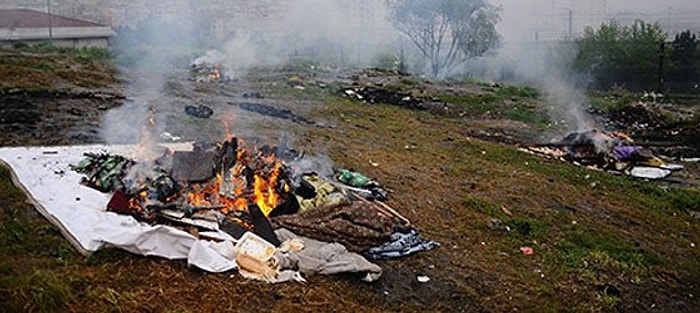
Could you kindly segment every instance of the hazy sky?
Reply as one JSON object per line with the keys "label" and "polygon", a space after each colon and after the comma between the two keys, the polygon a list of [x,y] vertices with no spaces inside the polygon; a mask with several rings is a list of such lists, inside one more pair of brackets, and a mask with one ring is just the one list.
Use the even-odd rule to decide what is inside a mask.
{"label": "hazy sky", "polygon": [[542,41],[552,38],[558,38],[569,33],[569,12],[571,12],[571,28],[574,35],[581,32],[585,26],[595,26],[601,22],[614,18],[623,22],[637,18],[641,18],[650,22],[659,22],[665,29],[669,26],[676,28],[686,28],[695,26],[695,31],[700,31],[700,0],[668,0],[664,1],[654,0],[490,0],[493,4],[502,6],[502,21],[498,28],[506,40],[513,41],[530,41],[534,39],[536,31]]}

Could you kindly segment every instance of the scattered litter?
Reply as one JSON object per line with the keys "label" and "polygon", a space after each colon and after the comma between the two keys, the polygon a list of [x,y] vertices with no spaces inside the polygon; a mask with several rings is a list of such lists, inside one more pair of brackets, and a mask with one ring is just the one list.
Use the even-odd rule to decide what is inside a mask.
{"label": "scattered litter", "polygon": [[679,164],[662,164],[660,167],[660,168],[672,171],[676,171],[684,169],[684,166]]}
{"label": "scattered litter", "polygon": [[[381,201],[387,200],[387,192],[380,187],[379,183],[360,173],[340,168],[335,170],[335,178],[340,182],[350,187],[355,188],[364,189],[367,198],[375,199]],[[374,166],[370,160],[372,165]]]}
{"label": "scattered litter", "polygon": [[364,254],[371,259],[381,259],[396,258],[410,255],[422,251],[428,251],[440,246],[438,242],[426,240],[420,237],[418,231],[412,227],[408,232],[396,232],[391,235],[389,241],[378,247],[371,248]]}
{"label": "scattered litter", "polygon": [[274,254],[275,250],[275,246],[266,241],[259,236],[251,232],[246,232],[239,240],[234,248],[236,253],[244,253],[249,256],[259,260],[263,262],[270,260]]}
{"label": "scattered litter", "polygon": [[652,167],[636,166],[630,171],[630,175],[634,177],[639,178],[654,180],[661,179],[665,178],[671,175],[672,171],[656,167]]}
{"label": "scattered litter", "polygon": [[504,205],[503,205],[500,207],[501,209],[506,215],[511,216],[514,214]]}
{"label": "scattered litter", "polygon": [[521,249],[520,250],[523,254],[528,255],[532,255],[534,253],[534,249],[530,247],[524,246],[519,248]]}
{"label": "scattered litter", "polygon": [[421,276],[417,276],[417,281],[421,283],[426,283],[430,281],[430,278],[428,276],[420,275]]}
{"label": "scattered litter", "polygon": [[[578,166],[584,166],[590,169],[610,171],[616,173],[627,174],[633,177],[653,180],[666,178],[671,175],[672,171],[677,171],[683,169],[683,165],[666,163],[654,154],[648,146],[635,144],[629,136],[621,132],[607,132],[597,129],[593,129],[588,131],[571,133],[558,142],[537,145],[524,151],[542,156],[566,160]],[[594,182],[590,186],[597,187],[598,183]],[[590,179],[591,175],[586,175],[583,179]]]}
{"label": "scattered litter", "polygon": [[159,137],[165,140],[176,142],[176,141],[180,141],[182,138],[179,136],[175,136],[168,132],[162,132]]}

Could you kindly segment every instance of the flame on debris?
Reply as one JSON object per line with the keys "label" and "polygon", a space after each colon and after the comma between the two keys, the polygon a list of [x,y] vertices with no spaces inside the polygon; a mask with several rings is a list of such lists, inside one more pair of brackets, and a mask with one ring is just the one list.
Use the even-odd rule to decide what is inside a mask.
{"label": "flame on debris", "polygon": [[[280,172],[283,164],[272,155],[265,156],[258,152],[249,154],[244,148],[239,148],[236,152],[236,165],[227,172],[217,174],[216,179],[204,184],[194,184],[186,194],[187,204],[194,207],[224,207],[220,210],[225,214],[234,211],[246,211],[249,204],[256,204],[266,216],[277,206],[281,197],[279,190],[289,190],[287,183],[283,182],[282,188],[278,189]],[[246,171],[253,170],[253,181],[249,182],[246,177]]]}
{"label": "flame on debris", "polygon": [[221,75],[220,71],[218,67],[214,67],[212,71],[208,76],[208,79],[211,80],[211,81],[220,79]]}
{"label": "flame on debris", "polygon": [[151,135],[154,128],[156,124],[156,118],[155,120],[156,110],[153,108],[149,108],[147,117],[146,121],[141,130],[141,139],[137,147],[136,156],[147,157],[150,151],[154,144],[153,139]]}

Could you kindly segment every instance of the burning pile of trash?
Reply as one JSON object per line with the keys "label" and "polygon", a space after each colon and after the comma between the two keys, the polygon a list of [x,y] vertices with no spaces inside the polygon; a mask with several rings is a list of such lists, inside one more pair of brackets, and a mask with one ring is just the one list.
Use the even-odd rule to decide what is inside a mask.
{"label": "burning pile of trash", "polygon": [[143,161],[136,161],[118,155],[102,154],[86,154],[83,160],[72,166],[72,170],[83,174],[83,184],[112,195],[107,207],[108,211],[128,215],[143,223],[169,225],[188,232],[199,238],[214,242],[223,256],[235,262],[243,276],[271,282],[302,280],[301,274],[330,274],[342,272],[359,272],[365,274],[364,281],[375,281],[381,274],[381,268],[367,260],[399,257],[435,248],[439,243],[421,238],[409,220],[383,202],[388,196],[379,183],[351,170],[336,169],[333,177],[323,177],[313,172],[297,172],[290,164],[304,157],[302,152],[276,147],[247,148],[242,140],[232,137],[220,143],[195,142],[189,151],[166,151],[157,157]]}
{"label": "burning pile of trash", "polygon": [[212,82],[225,83],[232,80],[228,68],[224,65],[223,56],[220,52],[213,50],[207,52],[205,55],[197,58],[190,64],[190,80],[198,82]]}
{"label": "burning pile of trash", "polygon": [[570,133],[558,142],[547,143],[529,147],[523,151],[543,156],[556,158],[568,161],[575,164],[603,170],[628,174],[634,177],[648,179],[663,179],[671,175],[673,171],[681,170],[684,166],[666,162],[656,155],[650,148],[640,144],[636,144],[627,134],[615,131],[609,132],[597,129],[592,129],[587,131]]}

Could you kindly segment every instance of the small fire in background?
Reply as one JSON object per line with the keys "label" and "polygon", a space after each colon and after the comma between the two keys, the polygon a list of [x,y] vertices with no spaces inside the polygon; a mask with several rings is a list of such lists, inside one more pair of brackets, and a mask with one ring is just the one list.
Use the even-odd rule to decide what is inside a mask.
{"label": "small fire in background", "polygon": [[208,77],[210,81],[215,81],[220,80],[221,76],[221,74],[220,70],[218,66],[214,66],[211,70],[211,72]]}
{"label": "small fire in background", "polygon": [[190,79],[199,82],[219,82],[224,83],[229,81],[232,79],[228,74],[229,71],[223,63],[224,58],[223,54],[217,51],[209,51],[204,55],[197,58],[190,64]]}

